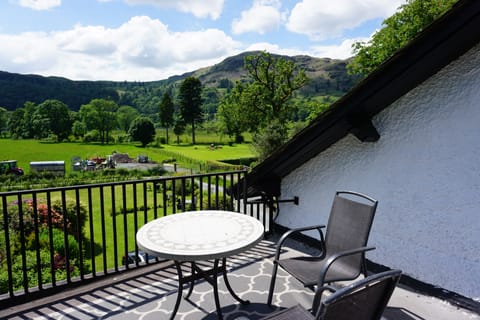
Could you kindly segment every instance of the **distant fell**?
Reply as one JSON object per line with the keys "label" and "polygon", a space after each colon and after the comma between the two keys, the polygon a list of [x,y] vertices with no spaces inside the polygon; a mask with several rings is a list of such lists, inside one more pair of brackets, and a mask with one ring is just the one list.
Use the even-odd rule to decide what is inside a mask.
{"label": "distant fell", "polygon": [[[356,78],[348,75],[346,69],[347,60],[324,58],[317,58],[305,55],[290,56],[271,54],[276,58],[282,58],[292,61],[306,72],[311,81],[302,92],[309,94],[319,93],[320,91],[329,89],[333,91],[338,90],[344,92],[349,90],[355,82]],[[227,58],[221,62],[212,66],[200,69],[177,78],[174,80],[180,80],[187,76],[193,76],[199,78],[205,86],[217,86],[222,80],[227,79],[233,82],[240,80],[248,80],[248,75],[244,65],[244,56],[257,54],[261,51],[252,51],[246,52]]]}
{"label": "distant fell", "polygon": [[[259,52],[245,52],[228,58],[217,64],[180,75],[170,77],[167,79],[147,82],[85,81],[76,81],[58,77],[45,77],[37,75],[24,75],[0,71],[0,106],[12,111],[24,106],[25,102],[30,101],[38,104],[48,99],[57,99],[67,104],[71,110],[77,111],[84,104],[95,98],[112,99],[121,105],[131,105],[146,115],[158,112],[158,101],[166,90],[173,92],[179,83],[189,76],[198,77],[205,87],[219,92],[218,96],[222,95],[223,90],[233,86],[236,81],[248,81],[248,75],[244,67],[244,59],[246,55],[256,54]],[[351,88],[357,80],[353,77],[348,75],[346,69],[347,60],[342,60],[304,56],[286,56],[272,55],[293,61],[304,70],[311,81],[299,92],[302,97],[310,97],[327,95],[341,96]]]}
{"label": "distant fell", "polygon": [[119,100],[118,92],[113,88],[109,82],[91,81],[75,81],[59,77],[45,77],[37,75],[25,75],[0,71],[0,107],[4,107],[8,110],[13,110],[24,106],[25,102],[30,101],[38,104],[48,99],[56,99],[61,101],[68,105],[72,110],[78,110],[80,105],[88,103],[91,99],[98,98],[105,98]]}

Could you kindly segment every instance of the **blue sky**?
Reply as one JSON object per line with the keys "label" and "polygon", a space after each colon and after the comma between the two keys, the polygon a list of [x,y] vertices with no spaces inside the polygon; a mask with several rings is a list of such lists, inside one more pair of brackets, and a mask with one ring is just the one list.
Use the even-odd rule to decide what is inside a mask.
{"label": "blue sky", "polygon": [[274,53],[293,55],[305,54],[312,56],[344,59],[351,56],[351,46],[354,41],[367,41],[385,18],[393,14],[405,0],[2,0],[0,4],[0,70],[25,74],[38,74],[48,76],[60,76],[75,80],[90,80],[143,81],[160,80],[221,62],[225,58],[245,51],[264,50]]}

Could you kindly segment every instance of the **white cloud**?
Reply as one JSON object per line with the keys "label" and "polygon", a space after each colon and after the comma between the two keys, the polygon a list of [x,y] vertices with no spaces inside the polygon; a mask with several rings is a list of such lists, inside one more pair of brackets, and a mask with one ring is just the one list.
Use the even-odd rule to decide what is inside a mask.
{"label": "white cloud", "polygon": [[203,1],[195,0],[123,0],[127,3],[133,5],[145,4],[152,5],[160,7],[166,7],[173,8],[182,12],[193,14],[196,18],[205,18],[209,17],[215,20],[219,18],[223,10],[224,0],[201,0]]}
{"label": "white cloud", "polygon": [[12,72],[35,73],[35,66],[40,66],[40,68],[53,65],[58,61],[55,50],[55,44],[53,40],[48,34],[41,32],[27,32],[20,35],[0,35],[0,43],[2,43],[2,50],[0,50],[0,70],[10,70],[10,67],[14,67]]}
{"label": "white cloud", "polygon": [[61,5],[61,0],[19,0],[19,5],[25,7],[35,10],[47,10]]}
{"label": "white cloud", "polygon": [[314,57],[322,58],[341,59],[345,59],[349,58],[353,56],[352,48],[352,44],[358,41],[368,41],[370,38],[357,38],[355,39],[345,39],[340,43],[336,45],[321,45],[313,46],[307,49],[303,50],[292,48],[283,48],[278,45],[266,42],[261,42],[252,44],[247,47],[244,51],[266,51],[271,53],[285,55],[289,56],[304,55],[308,55]]}
{"label": "white cloud", "polygon": [[241,16],[239,19],[235,19],[232,23],[232,30],[234,34],[239,34],[249,32],[255,32],[261,34],[267,33],[269,31],[274,30],[279,28],[282,19],[282,15],[280,11],[280,3],[276,0],[256,0],[250,9],[241,12]]}
{"label": "white cloud", "polygon": [[112,31],[102,26],[85,26],[77,25],[71,30],[56,33],[54,37],[55,38],[57,47],[64,52],[91,54],[89,55],[103,55],[112,53],[115,49],[115,45],[112,41]]}
{"label": "white cloud", "polygon": [[337,0],[333,1],[329,0],[302,0],[293,7],[287,23],[287,29],[293,32],[307,35],[313,39],[318,40],[340,36],[346,29],[352,29],[371,19],[378,18],[382,18],[392,15],[399,6],[405,2],[405,0]]}
{"label": "white cloud", "polygon": [[287,48],[283,48],[276,44],[274,44],[266,42],[258,42],[260,43],[255,43],[248,46],[244,51],[264,51],[275,54],[286,55],[291,56],[309,54],[304,51],[296,49]]}
{"label": "white cloud", "polygon": [[239,53],[239,45],[221,30],[211,29],[193,32],[172,32],[161,21],[144,16],[136,16],[116,29],[99,26],[76,26],[70,30],[45,33],[23,33],[16,35],[0,35],[2,46],[0,53],[0,70],[22,73],[31,73],[45,75],[58,75],[77,80],[119,80],[142,81],[159,80],[175,74],[180,74],[217,63],[228,56]]}
{"label": "white cloud", "polygon": [[336,45],[320,45],[312,47],[310,55],[322,58],[328,57],[334,59],[346,59],[352,57],[353,55],[352,45],[356,42],[359,41],[365,42],[369,40],[369,38],[358,38],[354,39],[349,39],[343,40],[340,44]]}

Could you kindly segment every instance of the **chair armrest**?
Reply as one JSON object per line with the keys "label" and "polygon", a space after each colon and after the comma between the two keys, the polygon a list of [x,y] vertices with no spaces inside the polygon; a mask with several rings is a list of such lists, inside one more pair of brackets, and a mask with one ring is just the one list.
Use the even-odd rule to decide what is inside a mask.
{"label": "chair armrest", "polygon": [[323,252],[324,250],[323,246],[324,242],[324,238],[323,233],[321,229],[326,227],[324,226],[326,225],[316,225],[312,226],[303,227],[292,229],[284,233],[277,243],[276,246],[276,252],[275,256],[274,261],[278,261],[280,254],[281,249],[284,243],[289,237],[295,233],[312,230],[318,230],[322,247]]}
{"label": "chair armrest", "polygon": [[312,312],[316,317],[319,310],[320,302],[322,298],[322,295],[324,291],[330,291],[331,293],[335,293],[335,292],[340,289],[331,285],[324,285],[322,286],[317,288],[315,292],[314,297],[312,304]]}
{"label": "chair armrest", "polygon": [[312,305],[312,310],[318,310],[318,309],[323,291],[328,290],[334,293],[337,289],[333,286],[327,285],[323,285],[325,279],[326,274],[331,265],[337,260],[342,257],[363,253],[376,249],[375,247],[371,246],[367,247],[362,247],[350,250],[343,251],[329,257],[320,271],[318,285],[322,285],[322,286],[317,289],[315,293]]}
{"label": "chair armrest", "polygon": [[340,258],[351,255],[362,253],[376,249],[375,247],[371,246],[367,247],[362,247],[354,249],[344,251],[337,253],[333,255],[328,258],[320,271],[320,273],[318,283],[319,285],[324,283],[325,277],[328,270],[333,263]]}

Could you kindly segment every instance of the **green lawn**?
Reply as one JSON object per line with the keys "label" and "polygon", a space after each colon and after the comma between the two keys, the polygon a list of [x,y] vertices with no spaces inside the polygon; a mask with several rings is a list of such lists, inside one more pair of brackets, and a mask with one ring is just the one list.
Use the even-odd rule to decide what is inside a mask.
{"label": "green lawn", "polygon": [[189,144],[171,145],[163,145],[160,147],[150,147],[142,148],[134,144],[111,144],[105,145],[90,143],[43,143],[37,140],[22,140],[0,139],[0,160],[17,160],[17,165],[29,173],[29,163],[32,161],[52,161],[65,160],[67,173],[71,171],[71,165],[70,161],[73,157],[77,156],[83,159],[95,157],[103,157],[110,155],[114,152],[121,153],[127,153],[131,158],[135,158],[140,155],[145,154],[153,161],[160,162],[169,157],[162,151],[173,152],[197,160],[215,160],[219,161],[243,158],[250,158],[254,156],[251,149],[250,144],[236,144],[232,146],[215,144],[215,148],[211,148],[208,144],[203,144],[193,145]]}
{"label": "green lawn", "polygon": [[216,145],[212,147],[208,145],[171,145],[165,146],[165,150],[179,153],[189,157],[194,158],[200,160],[218,160],[216,161],[228,160],[244,158],[250,158],[254,156],[250,144],[236,144],[232,146],[226,145]]}
{"label": "green lawn", "polygon": [[[135,247],[135,231],[146,222],[154,219],[155,213],[159,216],[172,213],[174,204],[170,203],[167,208],[161,207],[163,200],[161,192],[157,194],[157,206],[155,210],[153,199],[155,194],[150,187],[144,196],[144,190],[139,184],[134,192],[132,184],[127,184],[124,194],[121,186],[115,186],[114,198],[112,198],[112,189],[108,188],[103,191],[102,199],[99,187],[93,187],[91,195],[92,216],[86,219],[92,221],[93,230],[91,232],[87,224],[85,232],[86,239],[95,243],[94,259],[97,271],[101,271],[105,262],[107,268],[112,268],[116,262],[112,259],[116,249],[118,258],[117,264],[121,264],[121,259],[125,251],[132,251]],[[109,145],[74,143],[44,143],[34,140],[22,140],[0,139],[0,160],[17,160],[19,166],[29,173],[29,163],[33,161],[62,160],[66,161],[67,172],[71,171],[70,164],[70,159],[76,155],[84,159],[94,157],[104,157],[114,152],[123,153],[128,153],[130,157],[135,158],[141,154],[145,154],[154,161],[161,162],[165,157],[164,150],[202,161],[209,160],[221,160],[253,157],[249,144],[238,144],[233,146],[216,144],[213,148],[206,144],[192,145],[167,145],[160,148],[151,147],[141,148],[132,144],[113,144]],[[82,188],[79,193],[80,202],[85,206],[88,202],[88,195],[87,190]],[[121,212],[123,207],[129,209],[137,206],[137,214],[129,213],[125,215]],[[66,199],[75,199],[75,191],[67,191]],[[52,201],[60,199],[60,193],[53,192]],[[118,215],[112,216],[112,207],[114,207]],[[7,204],[17,199],[7,198]],[[45,199],[45,195],[39,194],[38,199]],[[142,208],[145,198],[147,209]],[[136,193],[137,205],[134,205],[134,197]],[[102,251],[106,251],[106,260],[102,254]],[[116,224],[116,230],[112,227]]]}

